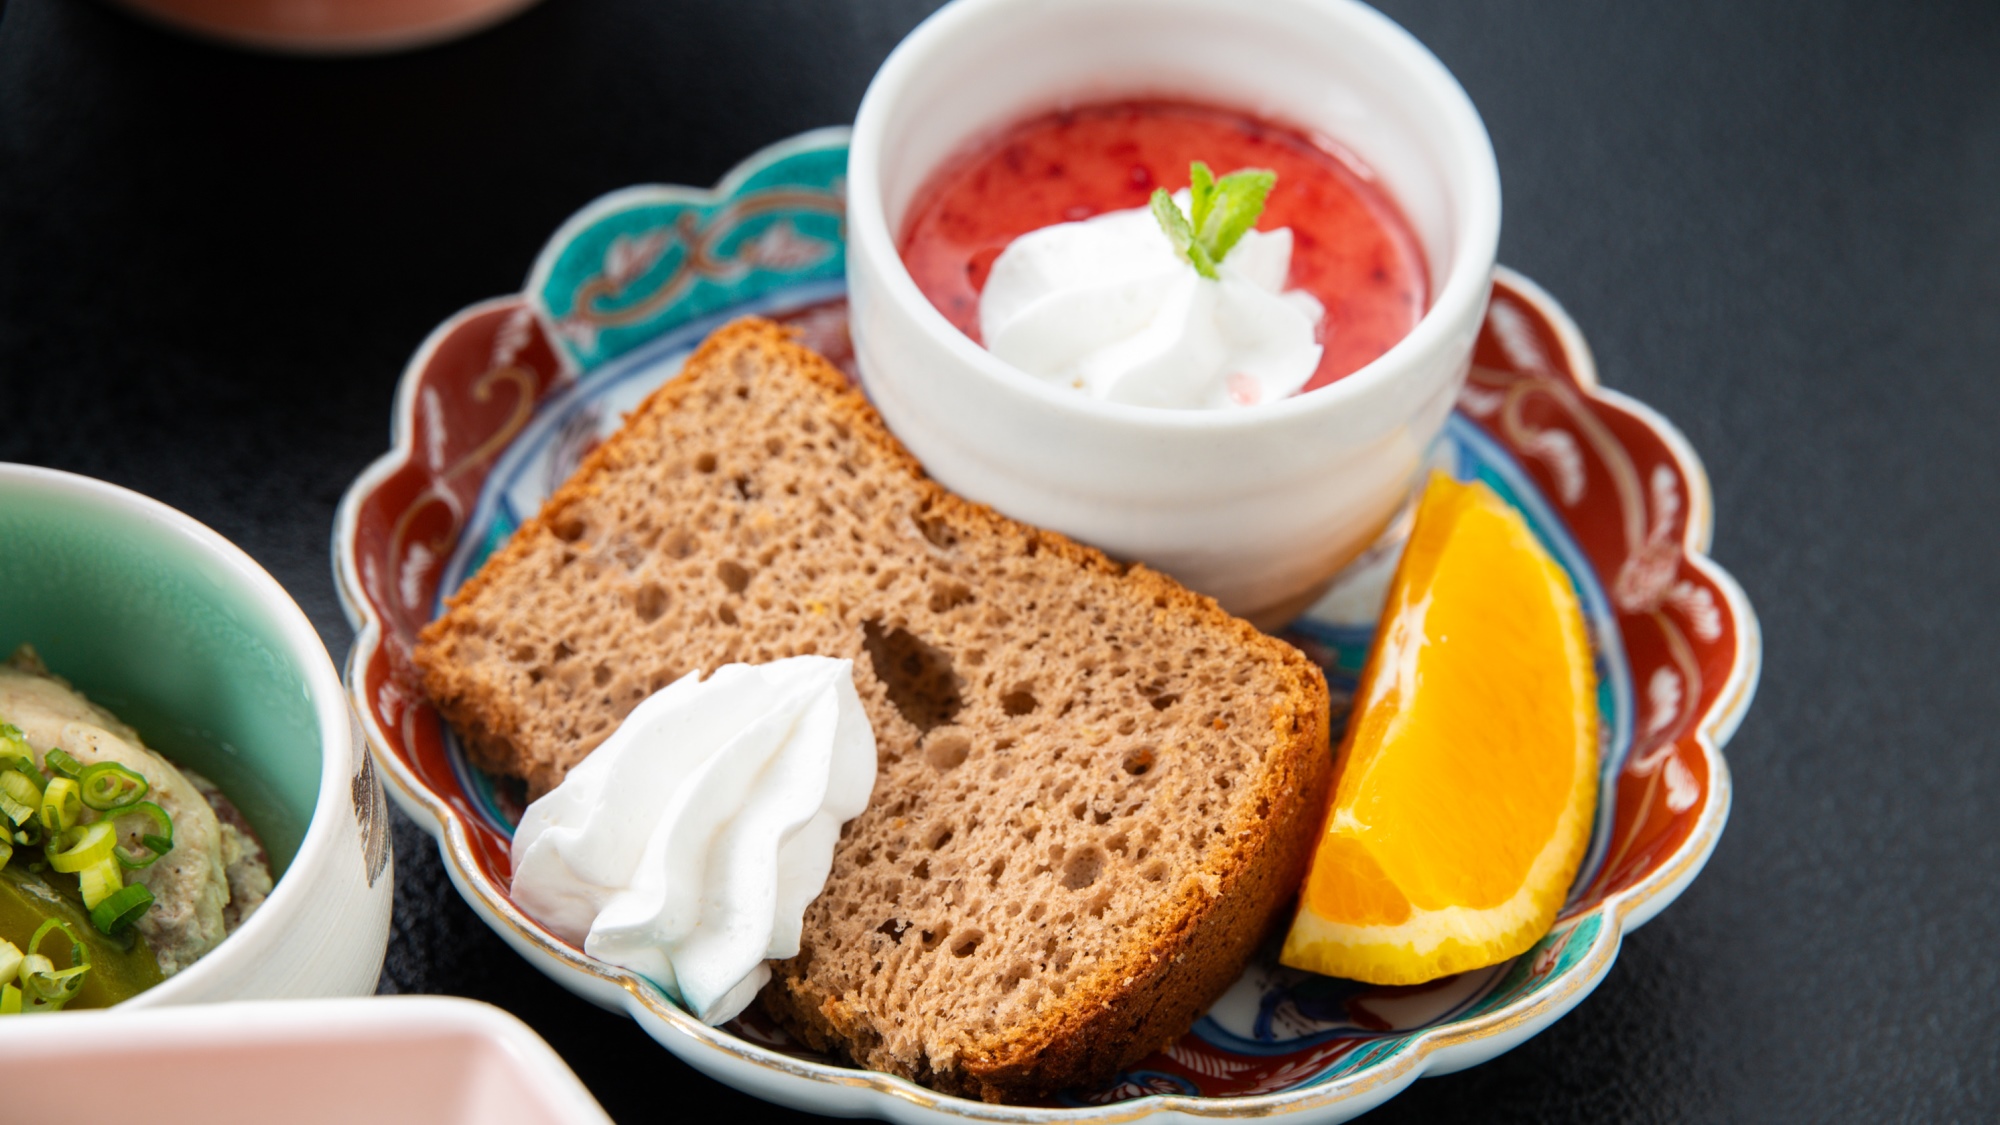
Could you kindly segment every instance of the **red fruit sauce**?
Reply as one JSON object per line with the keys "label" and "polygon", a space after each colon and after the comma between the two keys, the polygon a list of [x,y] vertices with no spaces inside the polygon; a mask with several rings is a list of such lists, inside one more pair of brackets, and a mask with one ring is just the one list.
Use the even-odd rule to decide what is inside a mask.
{"label": "red fruit sauce", "polygon": [[1225,109],[1155,99],[1084,106],[1026,120],[947,164],[917,193],[901,239],[900,253],[921,292],[959,329],[978,341],[978,299],[993,261],[1014,238],[1049,225],[1146,205],[1157,186],[1176,191],[1187,186],[1190,161],[1204,160],[1218,176],[1245,167],[1271,168],[1278,176],[1257,229],[1292,228],[1294,247],[1287,287],[1306,289],[1326,306],[1319,334],[1324,357],[1306,389],[1318,388],[1360,369],[1409,333],[1428,306],[1429,284],[1422,248],[1399,208],[1366,168],[1295,129]]}

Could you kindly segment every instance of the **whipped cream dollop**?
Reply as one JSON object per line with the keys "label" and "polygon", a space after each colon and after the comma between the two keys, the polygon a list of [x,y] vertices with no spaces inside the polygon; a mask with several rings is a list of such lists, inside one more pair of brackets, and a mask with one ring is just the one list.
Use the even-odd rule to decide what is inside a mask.
{"label": "whipped cream dollop", "polygon": [[705,1023],[721,1024],[744,1010],[771,975],[765,960],[798,954],[803,912],[825,885],[840,826],[865,809],[877,772],[874,734],[853,685],[851,661],[804,655],[761,665],[727,664],[705,680],[693,672],[647,698],[555,788],[527,808],[514,838],[512,897],[525,911],[590,954],[655,980]]}
{"label": "whipped cream dollop", "polygon": [[[1291,230],[1247,231],[1218,266],[1216,280],[1204,279],[1175,249],[1149,209],[1139,208],[1046,227],[1015,238],[995,260],[980,298],[980,328],[986,349],[1022,371],[1109,401],[1171,408],[1230,408],[1281,399],[1299,391],[1317,368],[1322,350],[1314,336],[1324,310],[1314,296],[1301,290],[1283,290],[1292,252]],[[1174,199],[1185,212],[1190,194],[1183,190]]]}

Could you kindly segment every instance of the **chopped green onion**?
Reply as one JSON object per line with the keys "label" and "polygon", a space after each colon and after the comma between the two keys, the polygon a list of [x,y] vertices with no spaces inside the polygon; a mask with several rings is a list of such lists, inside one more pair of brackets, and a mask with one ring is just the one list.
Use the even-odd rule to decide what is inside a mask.
{"label": "chopped green onion", "polygon": [[[58,1011],[78,993],[91,966],[88,949],[63,922],[55,918],[47,918],[35,931],[18,971],[21,990],[28,999],[27,1012]],[[40,953],[40,946],[48,935],[58,930],[70,940],[69,968],[56,970],[51,959]],[[22,1012],[20,998],[0,995],[0,1015]]]}
{"label": "chopped green onion", "polygon": [[41,826],[37,820],[30,818],[30,820],[22,824],[19,829],[12,833],[13,842],[17,845],[32,847],[40,845],[43,841],[44,835]]}
{"label": "chopped green onion", "polygon": [[42,798],[42,787],[26,774],[15,768],[9,768],[0,772],[0,812],[16,825],[25,825],[33,818]]}
{"label": "chopped green onion", "polygon": [[124,885],[118,862],[109,857],[84,867],[77,872],[81,894],[86,909],[92,910]]}
{"label": "chopped green onion", "polygon": [[87,960],[66,969],[57,970],[49,958],[39,954],[30,954],[25,957],[19,971],[19,978],[24,991],[41,1003],[37,1007],[58,1008],[71,1000],[80,991],[90,967]]}
{"label": "chopped green onion", "polygon": [[44,790],[40,804],[40,817],[45,831],[52,836],[74,826],[83,812],[77,782],[67,777],[58,777],[48,783]]}
{"label": "chopped green onion", "polygon": [[25,956],[11,941],[0,940],[0,982],[10,983],[15,980],[18,970]]}
{"label": "chopped green onion", "polygon": [[117,837],[114,824],[106,819],[88,825],[71,827],[52,839],[45,850],[48,862],[57,872],[78,873],[85,868],[112,858],[116,851]]}
{"label": "chopped green onion", "polygon": [[0,867],[4,867],[12,858],[14,847],[11,839],[4,834],[0,834]]}
{"label": "chopped green onion", "polygon": [[44,757],[43,764],[46,770],[62,777],[75,779],[85,768],[81,762],[59,747],[50,749]]}
{"label": "chopped green onion", "polygon": [[140,802],[132,807],[113,814],[111,818],[114,823],[122,823],[125,817],[139,815],[148,818],[156,832],[139,835],[139,842],[148,850],[143,852],[129,852],[121,846],[116,852],[120,866],[129,869],[140,869],[148,866],[174,848],[173,822],[171,816],[160,806],[151,802]]}
{"label": "chopped green onion", "polygon": [[92,809],[103,811],[125,808],[140,801],[148,792],[149,784],[143,776],[123,766],[109,762],[100,762],[83,770],[76,779],[81,788],[81,801]]}
{"label": "chopped green onion", "polygon": [[21,772],[34,786],[39,793],[46,783],[46,774],[37,764],[35,757],[30,753],[15,756],[10,759],[0,760],[0,765]]}
{"label": "chopped green onion", "polygon": [[56,918],[46,918],[33,933],[27,952],[29,956],[38,953],[41,944],[50,933],[60,930],[64,936],[70,940],[72,948],[71,953],[72,963],[83,961],[87,962],[87,951],[80,941],[64,922]]}
{"label": "chopped green onion", "polygon": [[40,784],[40,772],[36,766],[36,759],[33,748],[19,728],[0,721],[0,767],[20,770]]}
{"label": "chopped green onion", "polygon": [[92,922],[100,932],[114,936],[140,919],[156,900],[144,885],[135,883],[126,886],[106,898],[90,911]]}
{"label": "chopped green onion", "polygon": [[21,1014],[23,1009],[23,995],[20,988],[14,984],[9,983],[0,988],[0,1015]]}

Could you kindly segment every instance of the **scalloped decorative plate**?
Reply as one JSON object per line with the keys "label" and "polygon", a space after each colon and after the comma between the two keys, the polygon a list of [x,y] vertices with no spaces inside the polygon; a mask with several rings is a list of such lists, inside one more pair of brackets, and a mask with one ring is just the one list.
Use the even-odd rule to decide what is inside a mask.
{"label": "scalloped decorative plate", "polygon": [[[519,792],[473,769],[417,688],[408,657],[416,634],[454,590],[646,392],[674,374],[692,346],[723,320],[751,311],[790,322],[835,362],[851,367],[841,275],[845,130],[820,130],[758,152],[710,191],[661,186],[625,189],[592,203],[555,233],[522,292],[473,306],[436,328],[406,369],[395,405],[392,449],[356,479],[340,506],[333,550],[341,596],[358,635],[345,668],[349,694],[399,805],[436,837],[452,881],[477,912],[532,964],[581,996],[634,1017],[661,1044],[704,1072],[760,1097],[821,1113],[917,1121],[1088,1122],[1294,1115],[1316,1123],[1343,1120],[1382,1102],[1423,1073],[1445,1073],[1492,1058],[1554,1022],[1604,979],[1623,937],[1684,891],[1712,852],[1730,809],[1730,778],[1720,750],[1749,706],[1761,666],[1758,624],[1739,586],[1706,556],[1713,525],[1709,485],[1697,457],[1672,425],[1641,404],[1599,386],[1586,342],[1553,300],[1521,276],[1500,270],[1471,373],[1433,459],[1456,476],[1483,478],[1520,509],[1577,582],[1591,629],[1601,683],[1603,787],[1590,851],[1555,929],[1513,962],[1413,988],[1382,988],[1297,973],[1262,955],[1184,1038],[1107,1084],[1033,1105],[987,1105],[809,1054],[754,1014],[718,1029],[699,1024],[648,980],[591,958],[547,932],[509,901],[509,843]],[[1403,529],[1393,529],[1286,635],[1326,667],[1337,693],[1352,685]]]}

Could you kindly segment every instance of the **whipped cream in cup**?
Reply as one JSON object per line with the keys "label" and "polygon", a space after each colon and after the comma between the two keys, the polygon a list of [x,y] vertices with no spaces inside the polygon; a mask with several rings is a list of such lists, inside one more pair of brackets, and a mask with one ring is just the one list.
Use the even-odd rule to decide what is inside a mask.
{"label": "whipped cream in cup", "polygon": [[[988,351],[1026,373],[1088,394],[1095,399],[1155,407],[1225,409],[1281,399],[1298,392],[1312,376],[1322,356],[1314,333],[1324,314],[1319,301],[1304,290],[1283,290],[1293,250],[1291,230],[1247,231],[1217,267],[1217,279],[1204,279],[1175,249],[1149,208],[1134,208],[1044,227],[1016,238],[994,261],[980,299],[980,331]],[[1189,209],[1190,193],[1184,189],[1173,197],[1184,213]]]}
{"label": "whipped cream in cup", "polygon": [[523,910],[587,953],[655,980],[705,1024],[721,1024],[741,1013],[771,976],[765,960],[798,954],[803,912],[824,886],[841,825],[864,810],[877,773],[874,735],[852,682],[852,661],[802,655],[762,665],[727,664],[705,680],[693,672],[647,698],[556,787],[528,807],[514,836],[512,898]]}

